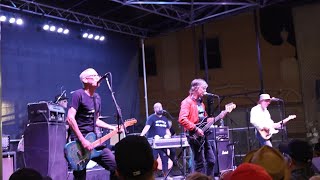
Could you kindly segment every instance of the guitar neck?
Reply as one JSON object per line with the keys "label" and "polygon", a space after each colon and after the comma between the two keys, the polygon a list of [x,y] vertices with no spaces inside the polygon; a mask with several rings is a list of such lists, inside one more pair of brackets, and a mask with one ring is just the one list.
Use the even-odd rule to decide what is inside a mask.
{"label": "guitar neck", "polygon": [[102,144],[116,134],[117,134],[118,131],[116,130],[114,130],[104,136],[98,139],[92,143],[92,144],[94,148],[101,145]]}
{"label": "guitar neck", "polygon": [[204,132],[210,128],[214,123],[221,119],[221,114],[226,112],[224,111],[222,111],[218,116],[214,117],[214,120],[213,121],[206,124],[202,129],[203,133]]}

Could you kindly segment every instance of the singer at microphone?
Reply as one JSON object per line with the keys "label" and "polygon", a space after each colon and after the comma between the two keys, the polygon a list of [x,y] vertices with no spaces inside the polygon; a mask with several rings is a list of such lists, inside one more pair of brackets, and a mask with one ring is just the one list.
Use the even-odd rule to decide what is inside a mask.
{"label": "singer at microphone", "polygon": [[97,82],[97,84],[101,83],[102,81],[103,80],[111,73],[109,72],[105,73]]}

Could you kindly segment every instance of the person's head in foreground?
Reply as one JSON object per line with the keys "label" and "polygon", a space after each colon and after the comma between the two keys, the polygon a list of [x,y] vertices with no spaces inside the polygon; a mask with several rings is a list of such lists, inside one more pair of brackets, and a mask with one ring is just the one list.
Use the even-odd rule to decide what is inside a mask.
{"label": "person's head in foreground", "polygon": [[116,172],[119,179],[124,180],[150,180],[155,179],[153,174],[157,167],[157,161],[154,160],[153,155],[153,150],[150,145],[148,141],[145,137],[141,136],[132,135],[124,138],[115,145],[115,158],[117,166]]}
{"label": "person's head in foreground", "polygon": [[260,149],[252,151],[247,154],[244,159],[244,162],[255,164],[259,165],[265,169],[271,177],[275,180],[289,180],[290,178],[290,172],[287,163],[284,158],[282,154],[277,150],[271,147],[267,146],[264,146],[260,148]]}

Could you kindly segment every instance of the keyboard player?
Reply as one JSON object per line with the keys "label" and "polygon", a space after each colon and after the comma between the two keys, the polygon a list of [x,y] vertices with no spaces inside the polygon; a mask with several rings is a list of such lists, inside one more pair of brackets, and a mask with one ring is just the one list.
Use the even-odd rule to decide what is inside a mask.
{"label": "keyboard player", "polygon": [[[158,102],[154,104],[154,114],[150,115],[147,119],[146,124],[142,131],[140,135],[143,136],[147,135],[147,138],[169,138],[171,137],[168,120],[163,114],[163,111],[162,104]],[[162,166],[163,175],[166,176],[168,172],[168,157],[166,154],[167,150],[165,149],[154,149],[153,152],[154,158],[157,159],[158,155],[160,156],[162,164],[163,168]]]}

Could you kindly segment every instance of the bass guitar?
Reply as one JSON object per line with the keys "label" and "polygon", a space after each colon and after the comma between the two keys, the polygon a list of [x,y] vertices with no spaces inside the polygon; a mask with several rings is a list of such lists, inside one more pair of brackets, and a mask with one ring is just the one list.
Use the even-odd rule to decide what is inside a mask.
{"label": "bass guitar", "polygon": [[[91,159],[100,156],[102,151],[100,149],[99,151],[94,149],[90,151],[84,148],[79,140],[75,141],[73,141],[66,144],[64,148],[65,157],[70,165],[71,169],[75,171],[80,171],[86,168],[86,166],[90,160]],[[106,141],[119,132],[118,130],[114,130],[99,139],[97,139],[95,133],[91,132],[86,135],[85,138],[86,139],[90,142],[91,142],[94,148],[99,146]],[[124,126],[127,127],[134,125],[137,121],[135,118],[129,120],[124,123]]]}
{"label": "bass guitar", "polygon": [[[269,129],[265,129],[257,130],[260,134],[263,139],[267,140],[271,138],[273,134],[275,134],[279,132],[280,131],[272,127],[269,127]],[[296,117],[296,115],[290,115],[285,119],[281,121],[285,123],[284,124],[290,120],[295,119]]]}
{"label": "bass guitar", "polygon": [[[207,122],[207,120],[209,117],[204,118],[202,121],[196,124],[196,127],[201,129],[204,133],[205,135],[210,126],[211,126],[216,122],[221,119],[225,117],[226,114],[231,112],[232,110],[236,108],[236,104],[235,104],[231,102],[225,105],[225,110],[222,111],[218,116],[214,117],[213,121]],[[191,138],[198,141],[201,145],[204,139],[204,136],[199,136],[196,132],[196,130],[189,132],[189,138]]]}

